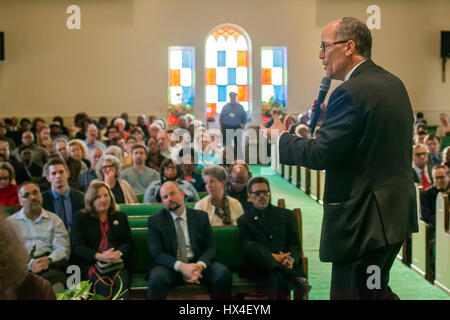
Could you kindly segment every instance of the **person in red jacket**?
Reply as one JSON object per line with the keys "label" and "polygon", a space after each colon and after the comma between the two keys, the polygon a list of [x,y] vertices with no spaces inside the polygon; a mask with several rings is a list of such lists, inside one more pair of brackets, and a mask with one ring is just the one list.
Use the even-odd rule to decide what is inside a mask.
{"label": "person in red jacket", "polygon": [[9,163],[5,162],[0,162],[0,206],[10,207],[19,206],[19,201],[17,191],[18,187],[15,183],[15,173],[13,167]]}

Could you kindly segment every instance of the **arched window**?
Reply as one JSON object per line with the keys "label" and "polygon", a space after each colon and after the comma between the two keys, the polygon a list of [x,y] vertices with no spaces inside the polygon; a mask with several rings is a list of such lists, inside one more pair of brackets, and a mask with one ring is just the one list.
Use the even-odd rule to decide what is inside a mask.
{"label": "arched window", "polygon": [[220,113],[224,105],[229,102],[229,92],[237,92],[237,100],[244,108],[248,114],[251,110],[251,45],[250,40],[245,31],[236,25],[228,24],[223,24],[213,29],[208,35],[205,47],[205,88],[206,116],[207,120],[214,119],[218,113]]}

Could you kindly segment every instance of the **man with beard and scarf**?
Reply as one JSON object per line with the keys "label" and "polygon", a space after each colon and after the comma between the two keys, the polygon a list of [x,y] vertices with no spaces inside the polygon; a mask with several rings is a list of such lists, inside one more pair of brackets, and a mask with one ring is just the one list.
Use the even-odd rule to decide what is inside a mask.
{"label": "man with beard and scarf", "polygon": [[175,182],[167,181],[161,187],[160,192],[163,204],[165,209],[148,218],[148,234],[147,238],[149,251],[155,263],[150,272],[148,280],[148,286],[147,299],[154,300],[163,300],[167,298],[168,290],[172,287],[187,283],[193,283],[209,286],[211,299],[230,299],[232,287],[232,276],[230,271],[222,264],[214,261],[215,257],[216,247],[214,236],[207,214],[203,211],[187,208],[184,203],[184,195],[182,190]]}
{"label": "man with beard and scarf", "polygon": [[172,181],[176,182],[183,191],[185,195],[185,202],[196,202],[200,200],[199,196],[193,185],[189,182],[183,179],[182,178],[182,173],[180,168],[173,160],[169,159],[165,159],[161,164],[160,171],[160,180],[154,181],[150,184],[145,192],[144,196],[143,203],[161,202],[160,192],[159,191],[163,183],[167,181]]}
{"label": "man with beard and scarf", "polygon": [[25,182],[18,187],[19,201],[22,209],[8,218],[11,223],[13,223],[24,242],[25,246],[28,251],[29,257],[28,270],[42,277],[50,282],[55,292],[59,292],[63,291],[66,283],[66,277],[64,272],[66,264],[70,256],[70,247],[69,236],[62,220],[55,214],[42,208],[43,202],[41,192],[36,184],[29,182]]}

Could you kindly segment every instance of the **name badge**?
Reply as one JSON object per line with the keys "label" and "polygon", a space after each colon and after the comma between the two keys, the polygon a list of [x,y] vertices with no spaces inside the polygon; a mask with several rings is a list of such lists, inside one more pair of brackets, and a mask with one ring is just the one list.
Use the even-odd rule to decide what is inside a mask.
{"label": "name badge", "polygon": [[234,113],[230,113],[230,117],[233,118],[235,117],[235,114]]}
{"label": "name badge", "polygon": [[113,223],[115,225],[119,225],[119,221],[118,220],[114,220]]}

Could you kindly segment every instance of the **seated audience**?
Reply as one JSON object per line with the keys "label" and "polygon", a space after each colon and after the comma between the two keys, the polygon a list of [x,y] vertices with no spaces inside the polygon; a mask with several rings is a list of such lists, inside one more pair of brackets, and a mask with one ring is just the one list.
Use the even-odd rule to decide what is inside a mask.
{"label": "seated audience", "polygon": [[440,120],[441,124],[438,127],[436,131],[436,136],[441,138],[446,136],[450,136],[450,122],[448,114],[444,113],[441,113],[440,116]]}
{"label": "seated audience", "polygon": [[[38,146],[34,144],[34,136],[32,132],[30,131],[25,131],[22,135],[22,145],[30,146],[31,147],[32,155],[32,162],[33,162],[42,167],[47,161],[49,157],[50,156],[48,152],[45,148]],[[13,151],[13,155],[18,159],[20,159],[19,153],[19,149],[17,148]]]}
{"label": "seated audience", "polygon": [[28,265],[28,270],[48,280],[52,285],[55,292],[62,292],[66,284],[65,268],[70,256],[70,249],[69,236],[63,222],[57,215],[42,208],[42,196],[38,186],[30,182],[25,182],[19,186],[18,192],[20,204],[22,209],[8,218],[15,226],[24,242],[30,258]]}
{"label": "seated audience", "polygon": [[127,181],[133,189],[136,194],[144,194],[149,185],[154,181],[159,181],[160,179],[159,173],[156,170],[146,167],[145,163],[147,159],[147,148],[143,145],[139,144],[135,144],[131,149],[132,162],[132,166],[128,168],[123,170],[121,174],[121,178]]}
{"label": "seated audience", "polygon": [[32,147],[25,145],[19,146],[19,151],[20,161],[16,162],[15,169],[16,167],[16,180],[18,184],[20,184],[26,181],[38,181],[41,176],[42,176],[43,168],[34,162],[32,158]]}
{"label": "seated audience", "polygon": [[427,190],[433,182],[431,176],[432,178],[431,170],[432,166],[428,162],[428,158],[425,146],[421,144],[416,144],[413,148],[413,168],[414,182],[422,185],[423,190]]}
{"label": "seated audience", "polygon": [[444,165],[438,165],[434,166],[432,171],[434,183],[432,187],[425,191],[421,192],[420,198],[421,204],[421,219],[427,223],[435,227],[436,215],[436,202],[437,196],[439,192],[450,192],[450,186],[449,171]]}
{"label": "seated audience", "polygon": [[132,153],[131,151],[133,146],[137,143],[137,139],[133,136],[130,135],[126,140],[124,156],[122,163],[122,168],[128,168],[132,167],[133,163],[132,157]]}
{"label": "seated audience", "polygon": [[297,226],[297,220],[294,214],[290,210],[274,206],[270,202],[270,188],[268,180],[263,177],[255,177],[249,181],[247,189],[250,200],[253,204],[253,209],[240,217],[238,223],[239,238],[244,252],[244,266],[240,274],[245,277],[267,281],[267,295],[269,299],[286,299],[290,290],[299,290],[299,296],[303,297],[311,288],[305,278],[305,274],[302,266],[300,244]]}
{"label": "seated audience", "polygon": [[[82,161],[74,159],[70,155],[68,145],[66,140],[62,138],[58,138],[53,142],[53,147],[55,154],[65,161],[69,170],[70,174],[69,179],[69,185],[73,188],[80,191],[84,192],[84,188],[79,182],[78,178],[83,167],[87,172],[87,168]],[[41,191],[43,187],[41,184]]]}
{"label": "seated audience", "polygon": [[134,129],[131,130],[131,135],[136,135],[136,130],[140,130],[142,135],[142,139],[140,139],[137,137],[138,138],[138,142],[141,143],[146,144],[143,142],[144,138],[147,139],[150,137],[150,133],[149,131],[150,125],[145,123],[145,115],[139,115],[137,118],[137,123]]}
{"label": "seated audience", "polygon": [[15,175],[14,168],[7,162],[0,162],[0,206],[10,207],[14,207],[15,211],[19,210],[18,209],[19,201],[17,191],[18,187],[15,183]]}
{"label": "seated audience", "polygon": [[[119,287],[119,276],[123,283],[123,290],[129,290],[129,265],[132,245],[131,232],[127,216],[124,212],[118,211],[114,197],[111,192],[110,188],[103,182],[95,181],[90,185],[85,197],[85,209],[78,213],[75,218],[71,234],[71,243],[73,254],[73,258],[81,268],[83,280],[89,280],[92,284],[92,291],[110,298],[116,293]],[[101,262],[109,264],[121,263],[123,260],[124,265],[102,276],[100,275],[95,266],[97,262]],[[101,279],[108,276],[112,280],[113,286],[106,285]]]}
{"label": "seated audience", "polygon": [[86,146],[85,145],[82,140],[78,139],[73,139],[68,142],[68,146],[69,152],[70,157],[81,162],[81,169],[80,174],[85,172],[89,169],[90,165],[90,163],[88,159],[87,150]]}
{"label": "seated audience", "polygon": [[133,190],[127,181],[119,179],[120,173],[120,163],[118,159],[114,156],[110,155],[104,155],[98,162],[96,168],[96,172],[99,180],[105,182],[111,190],[115,198],[116,203],[121,204],[125,204],[138,203],[137,198]]}
{"label": "seated audience", "polygon": [[6,220],[6,216],[0,212],[0,242],[2,245],[0,252],[0,300],[55,300],[57,299],[49,281],[27,270],[27,266],[29,258],[28,252],[24,246],[23,241],[11,222]]}
{"label": "seated audience", "polygon": [[253,176],[248,166],[244,161],[240,160],[236,160],[229,166],[229,175],[225,191],[227,195],[236,199],[240,202],[244,210],[245,213],[251,208],[251,204],[248,200],[248,194],[246,189],[249,179]]}
{"label": "seated audience", "polygon": [[39,136],[38,135],[39,129],[40,131],[41,126],[45,125],[45,120],[39,117],[35,117],[33,120],[31,128],[31,130],[35,137]]}
{"label": "seated audience", "polygon": [[424,142],[426,146],[428,154],[428,163],[429,163],[433,166],[438,165],[442,163],[442,153],[440,152],[441,144],[440,139],[436,136],[433,134],[429,134],[425,137]]}
{"label": "seated audience", "polygon": [[[69,137],[70,134],[68,128],[64,126],[64,122],[63,118],[59,116],[55,116],[52,120],[54,124],[55,122],[59,123],[61,132],[61,134],[67,137]],[[53,137],[52,138],[53,140]]]}
{"label": "seated audience", "polygon": [[158,143],[157,142],[156,138],[150,137],[147,142],[148,151],[148,155],[146,163],[147,166],[158,171],[160,170],[161,164],[166,158],[162,155],[161,155]]}
{"label": "seated audience", "polygon": [[130,134],[130,133],[125,130],[126,125],[126,121],[124,119],[120,118],[116,118],[113,123],[113,125],[117,127],[118,129],[119,136],[123,139],[126,140]]}
{"label": "seated audience", "polygon": [[290,115],[286,115],[284,118],[283,123],[284,129],[292,134],[296,133],[295,132],[295,130],[296,124],[297,124],[295,119],[294,116]]}
{"label": "seated audience", "polygon": [[89,153],[90,168],[85,172],[82,174],[80,174],[78,179],[80,183],[83,187],[86,192],[92,180],[98,179],[95,169],[96,165],[99,160],[103,155],[103,149],[100,147],[96,147],[92,149],[91,149]]}
{"label": "seated audience", "polygon": [[172,148],[170,147],[170,143],[167,132],[162,130],[163,131],[159,131],[157,137],[157,141],[159,146],[160,152],[160,154],[166,158],[170,159],[171,158],[171,154]]}
{"label": "seated audience", "polygon": [[183,175],[183,179],[189,182],[193,185],[197,192],[202,192],[206,191],[205,184],[203,177],[199,174],[195,172],[195,153],[194,149],[190,148],[189,153],[185,154],[183,153],[184,149],[180,149],[179,156],[181,158],[181,162],[180,167]]}
{"label": "seated audience", "polygon": [[70,231],[73,223],[74,214],[84,208],[84,193],[69,187],[69,180],[68,180],[70,173],[66,164],[61,158],[54,158],[49,160],[44,167],[44,174],[46,178],[50,183],[51,187],[50,189],[42,193],[43,203],[43,208],[58,215],[64,223],[67,230]]}
{"label": "seated audience", "polygon": [[106,134],[108,139],[104,141],[105,146],[107,147],[111,145],[112,145],[112,140],[115,138],[120,138],[119,131],[118,127],[114,125],[109,125],[106,130]]}
{"label": "seated audience", "polygon": [[449,146],[445,148],[444,149],[442,153],[443,158],[442,161],[442,165],[445,165],[450,171],[450,146]]}
{"label": "seated audience", "polygon": [[160,126],[159,125],[155,123],[151,123],[149,129],[150,137],[151,137],[157,140],[158,133],[162,130]]}
{"label": "seated audience", "polygon": [[186,129],[187,131],[187,121],[186,116],[180,116],[178,119],[178,127],[182,129]]}
{"label": "seated audience", "polygon": [[98,147],[104,149],[106,149],[105,145],[101,142],[97,140],[98,136],[98,129],[96,125],[92,123],[88,125],[86,133],[86,138],[84,142],[89,152],[90,151],[94,148]]}
{"label": "seated audience", "polygon": [[414,126],[418,125],[419,124],[425,124],[423,125],[428,126],[427,121],[426,121],[422,112],[417,112],[415,115],[415,119]]}
{"label": "seated audience", "polygon": [[193,283],[209,286],[211,299],[227,299],[231,298],[232,282],[232,274],[222,263],[214,262],[216,249],[213,231],[205,213],[194,209],[186,208],[183,200],[184,196],[182,189],[173,181],[167,181],[161,187],[161,198],[165,209],[148,218],[148,233],[147,237],[149,252],[155,262],[150,271],[148,282],[147,300],[162,300],[167,298],[168,290],[172,287],[187,283]]}
{"label": "seated audience", "polygon": [[194,149],[197,150],[198,162],[197,167],[202,168],[214,165],[220,165],[223,161],[221,155],[215,154],[215,147],[211,140],[210,136],[207,133],[205,128],[199,127],[196,131],[196,141],[194,138]]}
{"label": "seated audience", "polygon": [[40,146],[45,148],[45,141],[49,141],[51,145],[50,129],[48,125],[46,124],[42,124],[44,125],[40,126],[37,132],[36,137],[36,145]]}
{"label": "seated audience", "polygon": [[131,133],[130,131],[132,137],[136,138],[137,143],[141,144],[146,145],[146,137],[140,127],[137,127],[133,129],[132,128]]}
{"label": "seated audience", "polygon": [[16,147],[16,145],[13,139],[8,137],[7,134],[8,133],[6,127],[2,125],[0,125],[0,141],[8,142],[10,150],[14,150]]}
{"label": "seated audience", "polygon": [[208,195],[195,204],[195,209],[205,211],[208,215],[210,223],[213,226],[236,225],[236,221],[244,212],[242,207],[239,201],[226,195],[225,191],[225,187],[227,180],[227,172],[222,166],[211,166],[202,170],[202,175]]}
{"label": "seated audience", "polygon": [[128,132],[130,131],[130,130],[133,126],[129,121],[128,123],[129,118],[128,113],[124,112],[123,112],[120,117],[125,121],[125,128],[124,130]]}
{"label": "seated audience", "polygon": [[174,161],[170,159],[165,159],[162,163],[160,169],[160,181],[153,181],[149,186],[145,192],[143,202],[146,203],[161,202],[160,193],[159,191],[162,184],[167,181],[172,181],[176,182],[183,191],[186,197],[184,200],[187,202],[195,202],[200,200],[197,192],[191,183],[183,179],[182,178],[182,173],[180,167],[174,163]]}
{"label": "seated audience", "polygon": [[110,145],[106,150],[105,155],[111,155],[115,157],[119,160],[120,166],[122,163],[123,155],[122,151],[118,146],[114,145]]}

